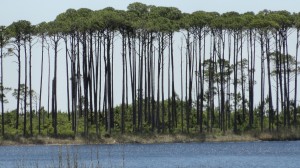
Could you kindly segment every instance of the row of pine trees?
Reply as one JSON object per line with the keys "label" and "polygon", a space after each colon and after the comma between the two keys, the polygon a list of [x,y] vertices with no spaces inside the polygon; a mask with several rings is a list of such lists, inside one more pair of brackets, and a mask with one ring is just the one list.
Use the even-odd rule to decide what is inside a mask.
{"label": "row of pine trees", "polygon": [[[5,87],[3,64],[4,55],[15,55],[18,68],[18,87],[14,92],[17,99],[15,129],[19,128],[21,119],[23,119],[23,134],[33,135],[33,118],[38,117],[38,132],[41,132],[44,117],[51,117],[53,134],[57,136],[59,126],[57,100],[58,94],[57,90],[58,80],[57,64],[58,57],[65,57],[66,80],[62,82],[67,90],[67,112],[74,134],[78,133],[78,118],[83,118],[83,134],[87,137],[92,126],[98,136],[102,126],[109,135],[117,124],[121,133],[129,132],[142,132],[146,127],[153,132],[173,132],[177,129],[189,133],[191,128],[200,132],[210,132],[217,128],[223,131],[232,130],[237,133],[239,125],[246,125],[248,129],[275,130],[285,128],[298,127],[297,94],[298,59],[300,18],[300,13],[291,13],[287,11],[271,11],[265,10],[258,13],[249,12],[241,14],[234,12],[223,13],[199,11],[185,14],[175,7],[161,7],[132,2],[125,11],[108,8],[94,11],[85,8],[68,10],[58,15],[55,20],[34,25],[24,19],[0,28],[1,68],[2,135],[5,131],[4,117]],[[33,106],[32,69],[32,60],[36,57],[41,57],[40,72],[40,83],[38,107],[35,111]],[[48,96],[46,108],[48,115],[44,116],[41,99]],[[121,81],[122,93],[115,93],[115,80]],[[115,96],[121,97],[121,102],[116,113]],[[43,72],[48,58],[49,75],[45,77]],[[54,74],[50,76],[50,57],[54,59],[51,69]],[[48,86],[48,93],[42,93],[43,86]],[[115,59],[122,60],[122,64],[115,64]],[[33,56],[33,50],[37,50],[41,53]],[[122,79],[115,79],[116,72]],[[178,43],[182,39],[179,47],[173,44]],[[23,74],[25,81],[20,81]],[[40,43],[40,49],[35,43]],[[29,119],[29,124],[25,122]]]}

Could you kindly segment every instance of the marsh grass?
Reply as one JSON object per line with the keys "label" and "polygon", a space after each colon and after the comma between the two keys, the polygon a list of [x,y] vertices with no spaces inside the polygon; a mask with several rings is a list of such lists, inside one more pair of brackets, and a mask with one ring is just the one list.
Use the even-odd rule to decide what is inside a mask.
{"label": "marsh grass", "polygon": [[295,140],[300,140],[300,129],[289,129],[285,128],[287,129],[280,129],[279,131],[275,132],[270,131],[258,132],[251,132],[251,135],[256,138],[260,140],[267,141],[278,141]]}
{"label": "marsh grass", "polygon": [[[52,160],[50,165],[43,165],[43,167],[50,168],[101,168],[99,153],[99,148],[97,148],[96,155],[96,160],[93,159],[93,154],[91,151],[91,158],[90,162],[80,160],[78,148],[74,147],[74,150],[70,150],[70,146],[68,145],[62,145],[58,147],[58,149],[57,153],[53,155]],[[24,165],[22,166],[27,167],[26,163],[24,161],[19,165]],[[36,167],[38,167],[39,163],[36,163]],[[19,167],[22,168],[24,167]]]}
{"label": "marsh grass", "polygon": [[26,137],[18,136],[0,137],[0,145],[46,145],[53,144],[60,145],[83,144],[116,144],[139,143],[145,144],[158,143],[176,143],[199,142],[209,142],[248,141],[256,141],[260,140],[267,141],[272,141],[279,140],[277,141],[288,140],[300,140],[300,129],[285,129],[283,128],[277,131],[273,130],[273,131],[266,130],[264,131],[252,130],[236,133],[231,132],[233,131],[226,131],[225,133],[217,129],[210,133],[203,133],[193,132],[188,134],[186,133],[168,133],[164,134],[152,133],[128,133],[124,134],[114,133],[114,132],[110,135],[104,135],[100,137],[95,135],[91,135],[86,138],[80,135],[73,137],[58,137],[40,136]]}

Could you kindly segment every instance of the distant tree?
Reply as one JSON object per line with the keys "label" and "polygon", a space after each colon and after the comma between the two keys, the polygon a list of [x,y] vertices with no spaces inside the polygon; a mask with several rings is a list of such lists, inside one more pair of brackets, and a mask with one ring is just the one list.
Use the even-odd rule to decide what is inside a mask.
{"label": "distant tree", "polygon": [[[30,101],[28,101],[29,96],[30,94],[33,95],[37,95],[35,91],[33,90],[29,90],[28,86],[25,86],[25,84],[21,84],[20,87],[20,89],[14,89],[12,95],[13,97],[17,99],[18,97],[18,93],[20,90],[20,101],[19,101],[20,103],[21,111],[23,114],[24,116],[27,111],[25,111],[25,106],[30,106]],[[25,103],[25,99],[26,100],[26,104],[22,104]]]}

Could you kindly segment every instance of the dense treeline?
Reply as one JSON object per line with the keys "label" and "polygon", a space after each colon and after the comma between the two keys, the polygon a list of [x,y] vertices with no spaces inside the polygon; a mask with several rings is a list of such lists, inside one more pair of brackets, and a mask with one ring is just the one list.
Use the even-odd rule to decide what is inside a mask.
{"label": "dense treeline", "polygon": [[[92,132],[99,135],[104,129],[109,135],[114,129],[122,133],[151,131],[160,133],[177,131],[188,132],[192,131],[211,132],[215,129],[237,131],[248,129],[255,129],[275,131],[281,128],[298,127],[297,92],[298,58],[300,19],[300,13],[290,13],[286,11],[262,11],[256,14],[249,12],[241,14],[234,12],[224,13],[197,11],[190,14],[181,12],[178,8],[150,6],[140,3],[129,4],[127,11],[110,8],[94,11],[84,8],[76,10],[70,9],[58,15],[55,20],[34,25],[24,20],[17,21],[8,26],[1,26],[1,84],[2,134],[5,134],[5,119],[4,106],[6,89],[3,79],[3,59],[6,54],[16,55],[18,68],[18,88],[13,91],[17,101],[14,120],[14,126],[17,131],[22,123],[23,135],[33,135],[33,127],[38,127],[38,135],[45,129],[45,120],[50,120],[53,128],[51,134],[56,136],[60,127],[57,103],[57,57],[65,55],[66,80],[64,84],[67,91],[67,115],[71,126],[70,130],[75,134],[82,133],[87,136]],[[40,91],[36,94],[32,88],[32,57],[41,57]],[[122,75],[122,93],[114,93],[115,73]],[[32,55],[36,42],[41,43],[40,55]],[[40,104],[44,94],[49,96],[48,103],[45,108]],[[122,96],[121,106],[114,106],[114,96]],[[183,39],[179,51],[174,44],[174,40]],[[43,73],[47,59],[49,69],[47,78]],[[41,93],[46,81],[49,93]],[[115,65],[115,59],[122,59],[122,65]],[[295,46],[290,45],[290,38],[296,39]],[[54,63],[50,66],[50,57],[54,57]],[[181,74],[174,74],[176,69],[180,69]],[[175,90],[175,85],[180,85],[180,90]],[[118,72],[114,72],[115,66],[120,68]],[[259,104],[255,104],[254,99],[259,99]],[[23,74],[25,81],[20,81]],[[255,84],[260,86],[255,90]],[[78,125],[84,125],[81,130]],[[35,110],[34,103],[38,105]],[[49,75],[53,70],[53,76]]]}

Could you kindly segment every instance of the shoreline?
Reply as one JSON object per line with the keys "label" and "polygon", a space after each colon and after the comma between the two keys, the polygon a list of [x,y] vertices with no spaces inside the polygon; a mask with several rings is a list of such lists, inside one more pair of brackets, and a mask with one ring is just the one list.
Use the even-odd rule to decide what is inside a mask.
{"label": "shoreline", "polygon": [[14,139],[5,139],[1,138],[0,142],[0,146],[13,146],[50,145],[80,145],[103,144],[151,144],[172,143],[176,143],[213,142],[244,142],[267,141],[279,141],[300,140],[300,136],[297,134],[270,133],[266,133],[252,134],[248,133],[240,135],[234,134],[226,134],[222,135],[216,134],[183,134],[180,133],[176,134],[131,134],[104,136],[104,135],[99,138],[94,137],[90,137],[89,139],[78,136],[74,137],[60,138],[55,138],[47,136],[23,137],[18,137]]}

